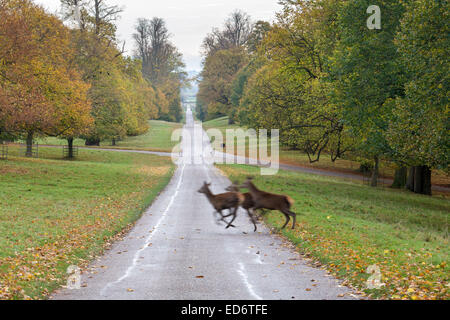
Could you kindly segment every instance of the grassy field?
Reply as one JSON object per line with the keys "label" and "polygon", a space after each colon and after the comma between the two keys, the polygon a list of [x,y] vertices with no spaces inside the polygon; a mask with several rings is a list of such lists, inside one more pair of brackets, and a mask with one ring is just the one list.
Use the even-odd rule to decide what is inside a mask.
{"label": "grassy field", "polygon": [[[162,121],[152,120],[149,123],[150,128],[147,133],[139,136],[126,138],[122,141],[117,141],[115,148],[130,149],[134,149],[165,152],[171,152],[173,147],[178,143],[171,141],[172,132],[177,129],[181,128],[183,125],[180,123],[174,123]],[[38,139],[37,142],[42,145],[66,145],[68,141],[56,138],[49,137],[47,138]],[[81,139],[76,139],[73,145],[80,146],[85,146],[85,141]],[[103,141],[101,144],[102,147],[111,147],[111,141]]]}
{"label": "grassy field", "polygon": [[0,299],[35,299],[44,298],[54,289],[64,284],[67,266],[72,265],[84,266],[110,242],[112,238],[138,219],[143,211],[169,182],[174,170],[174,166],[169,158],[140,154],[128,154],[90,150],[81,150],[77,161],[62,161],[60,149],[40,148],[40,159],[30,159],[15,157],[18,152],[17,148],[10,146],[10,156],[8,161],[0,161]]}
{"label": "grassy field", "polygon": [[[346,173],[359,174],[360,163],[359,162],[347,159],[339,159],[334,162],[331,161],[330,156],[325,154],[321,157],[319,162],[314,163],[310,163],[308,156],[304,153],[297,150],[290,150],[285,147],[280,147],[280,163],[305,167]],[[238,129],[239,125],[228,125],[228,116],[205,122],[203,124],[204,129],[207,130],[213,128],[221,130],[225,137],[226,129]],[[438,185],[450,187],[450,177],[444,171],[434,170],[432,174],[432,182],[434,185]],[[396,166],[392,163],[384,161],[380,162],[380,177],[393,178]],[[239,152],[243,152],[248,156],[248,143],[248,139],[245,144],[244,150],[236,148],[235,153]]]}
{"label": "grassy field", "polygon": [[[255,176],[255,184],[264,190],[290,195],[297,202],[293,208],[297,215],[297,227],[295,231],[286,229],[280,232],[293,242],[305,256],[311,258],[347,283],[364,291],[368,295],[375,298],[402,299],[449,299],[449,279],[450,275],[448,234],[450,202],[442,196],[429,197],[412,194],[404,191],[396,191],[372,188],[347,181],[313,175],[284,171],[273,177],[261,177],[257,168],[240,165],[220,165],[219,168],[233,181],[237,180],[242,181],[249,175]],[[365,283],[369,276],[366,272],[367,267],[375,264],[380,268],[384,285],[381,289],[366,289]],[[278,230],[284,222],[284,216],[276,211],[265,215],[266,223]]]}

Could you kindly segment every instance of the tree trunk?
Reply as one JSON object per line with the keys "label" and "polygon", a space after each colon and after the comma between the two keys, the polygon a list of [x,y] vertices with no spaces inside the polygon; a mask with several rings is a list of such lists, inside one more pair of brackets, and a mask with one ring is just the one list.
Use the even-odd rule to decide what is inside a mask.
{"label": "tree trunk", "polygon": [[32,157],[33,155],[33,132],[28,132],[28,133],[26,141],[26,157]]}
{"label": "tree trunk", "polygon": [[88,146],[100,146],[100,140],[95,138],[89,138],[87,139],[86,140],[85,145]]}
{"label": "tree trunk", "polygon": [[394,181],[391,187],[400,189],[405,187],[407,178],[407,169],[406,167],[402,167],[395,170],[395,172]]}
{"label": "tree trunk", "polygon": [[431,169],[427,166],[417,166],[419,167],[415,167],[415,175],[414,192],[420,194],[428,195],[432,195],[431,186]]}
{"label": "tree trunk", "polygon": [[407,188],[411,191],[420,194],[428,195],[432,195],[431,173],[431,169],[427,166],[414,166],[409,169],[409,173],[407,181]]}
{"label": "tree trunk", "polygon": [[68,157],[69,159],[73,159],[74,158],[73,149],[73,143],[74,139],[72,137],[67,139],[68,143]]}
{"label": "tree trunk", "polygon": [[421,166],[415,166],[414,180],[414,192],[417,193],[422,194],[423,192],[423,167]]}
{"label": "tree trunk", "polygon": [[371,182],[371,186],[373,187],[377,187],[378,180],[379,174],[379,158],[380,157],[376,156],[374,158],[375,163],[374,166],[372,173]]}
{"label": "tree trunk", "polygon": [[413,192],[414,190],[414,183],[415,171],[415,167],[410,167],[407,179],[406,188],[411,191]]}
{"label": "tree trunk", "polygon": [[431,186],[432,188],[431,177],[431,170],[428,166],[424,166],[423,169],[423,194],[432,196],[432,191]]}
{"label": "tree trunk", "polygon": [[116,140],[114,137],[112,140],[112,146],[116,146]]}

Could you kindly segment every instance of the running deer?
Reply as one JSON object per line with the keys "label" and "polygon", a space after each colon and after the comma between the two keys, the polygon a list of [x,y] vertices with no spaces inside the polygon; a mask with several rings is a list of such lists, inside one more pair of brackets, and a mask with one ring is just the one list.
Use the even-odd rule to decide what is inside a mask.
{"label": "running deer", "polygon": [[[211,183],[204,182],[204,185],[197,192],[205,194],[207,198],[212,205],[216,210],[214,213],[215,215],[217,211],[222,217],[220,220],[226,222],[225,219],[226,217],[233,216],[232,220],[228,224],[226,228],[227,229],[230,227],[234,227],[232,224],[236,218],[237,211],[239,207],[245,201],[244,197],[241,193],[235,192],[231,192],[220,194],[214,195],[210,189]],[[224,216],[221,212],[226,209],[230,210],[231,214]],[[234,209],[234,211],[231,210]]]}
{"label": "running deer", "polygon": [[[241,203],[241,207],[247,211],[247,213],[251,220],[254,226],[254,232],[258,231],[257,230],[257,227],[256,222],[254,218],[254,212],[252,212],[253,207],[254,208],[255,204],[250,193],[242,193],[243,197],[244,195],[244,200],[242,204]],[[236,182],[235,183],[229,186],[226,190],[232,192],[240,192],[240,189],[238,185],[240,183]]]}
{"label": "running deer", "polygon": [[279,195],[266,192],[259,190],[252,182],[253,179],[249,177],[246,182],[243,183],[241,187],[243,188],[247,188],[252,197],[254,204],[253,210],[264,209],[273,210],[277,210],[283,213],[286,218],[286,222],[281,229],[284,229],[289,222],[291,217],[293,217],[292,229],[295,229],[296,221],[296,214],[290,210],[294,202],[293,199],[288,196],[284,195]]}

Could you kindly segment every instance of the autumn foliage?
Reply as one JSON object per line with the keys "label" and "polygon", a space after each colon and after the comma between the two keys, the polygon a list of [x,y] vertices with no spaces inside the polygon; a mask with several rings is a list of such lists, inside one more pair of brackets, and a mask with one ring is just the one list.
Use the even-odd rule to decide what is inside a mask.
{"label": "autumn foliage", "polygon": [[[98,144],[102,141],[109,140],[113,143],[126,137],[145,133],[148,129],[148,120],[171,114],[170,103],[175,104],[180,109],[179,99],[169,97],[175,86],[157,87],[144,77],[141,60],[125,57],[116,38],[116,29],[115,22],[121,9],[115,6],[110,6],[103,1],[80,2],[81,8],[80,24],[74,20],[72,13],[74,1],[62,1],[65,21],[73,24],[65,23],[58,17],[48,13],[41,7],[28,0],[0,0],[0,138],[5,137],[27,140],[29,156],[34,138],[45,136],[56,136],[67,139],[71,148],[74,137],[86,138],[87,144]],[[168,119],[179,120],[180,110],[174,110],[177,114]]]}
{"label": "autumn foliage", "polygon": [[10,132],[32,139],[36,134],[43,135],[79,135],[91,124],[92,120],[89,114],[91,106],[88,96],[89,85],[82,81],[80,73],[70,64],[70,60],[74,58],[75,53],[70,46],[70,32],[56,17],[49,15],[38,7],[26,1],[4,1],[1,6],[0,17],[0,49],[1,54],[0,61],[0,94],[2,103],[0,109],[0,117],[3,130]]}
{"label": "autumn foliage", "polygon": [[256,22],[244,41],[233,42],[233,13],[222,29],[215,29],[204,40],[205,57],[198,97],[198,117],[209,120],[226,114],[231,121],[254,128],[280,128],[280,142],[286,147],[307,154],[311,162],[317,162],[324,156],[330,156],[332,161],[342,158],[357,160],[372,172],[371,185],[376,187],[379,176],[379,166],[382,161],[389,162],[397,167],[393,187],[405,187],[417,193],[431,195],[431,171],[437,169],[449,172],[448,74],[448,19],[449,5],[447,1],[420,0],[404,1],[377,1],[381,14],[382,28],[374,31],[366,26],[369,15],[366,10],[372,3],[367,0],[344,1],[340,0],[281,0],[282,7],[274,23]]}

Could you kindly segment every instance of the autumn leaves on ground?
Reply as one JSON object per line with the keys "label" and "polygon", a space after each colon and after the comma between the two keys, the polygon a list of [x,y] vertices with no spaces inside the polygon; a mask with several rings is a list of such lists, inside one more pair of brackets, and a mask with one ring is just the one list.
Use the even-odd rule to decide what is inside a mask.
{"label": "autumn leaves on ground", "polygon": [[[0,299],[37,299],[46,297],[52,290],[64,284],[67,267],[71,265],[83,266],[104,248],[114,236],[138,219],[140,215],[170,180],[174,167],[170,159],[144,154],[128,154],[90,150],[83,150],[76,161],[61,160],[61,149],[42,148],[39,160],[13,156],[6,162],[0,162],[0,235]],[[18,150],[12,148],[12,154],[18,154]]]}
{"label": "autumn leaves on ground", "polygon": [[[373,298],[394,299],[449,299],[448,277],[450,270],[449,262],[448,223],[449,202],[445,198],[418,196],[405,191],[396,191],[389,189],[374,189],[357,183],[306,174],[283,171],[272,177],[258,177],[258,169],[240,165],[222,165],[218,167],[233,181],[243,181],[249,175],[255,176],[255,184],[262,189],[291,196],[296,202],[293,211],[297,213],[298,228],[294,231],[285,229],[282,234],[292,241],[307,259],[311,259],[322,265],[347,284],[357,288]],[[370,275],[366,271],[370,265],[377,265],[381,272],[381,280],[385,285],[379,289],[367,290],[366,282]],[[276,211],[265,216],[265,222],[278,230],[284,222],[284,217]]]}

